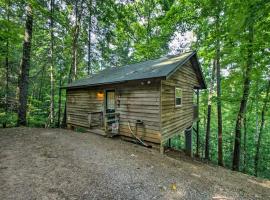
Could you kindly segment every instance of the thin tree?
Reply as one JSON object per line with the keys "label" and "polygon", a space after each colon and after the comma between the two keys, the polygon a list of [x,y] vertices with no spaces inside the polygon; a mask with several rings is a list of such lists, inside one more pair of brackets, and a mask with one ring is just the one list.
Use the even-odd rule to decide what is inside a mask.
{"label": "thin tree", "polygon": [[264,100],[264,102],[261,113],[261,120],[260,127],[259,131],[258,138],[256,146],[256,151],[254,161],[254,173],[256,177],[258,174],[258,170],[260,154],[261,143],[263,131],[265,123],[265,114],[267,111],[267,105],[269,101],[270,84],[270,80],[269,79],[268,84],[266,90],[266,96]]}
{"label": "thin tree", "polygon": [[61,96],[62,92],[61,90],[62,84],[62,77],[61,79],[62,75],[63,74],[60,74],[59,83],[58,98],[58,115],[57,126],[59,129],[60,125],[61,111],[61,100],[62,102],[61,98],[62,100],[62,94]]}
{"label": "thin tree", "polygon": [[206,136],[205,134],[205,158],[206,160],[210,160],[209,152],[210,148],[210,132],[211,120],[212,102],[213,90],[214,86],[215,72],[216,65],[214,59],[213,64],[213,66],[212,70],[210,86],[209,91],[208,98],[207,115]]}
{"label": "thin tree", "polygon": [[243,163],[243,173],[246,173],[247,167],[247,150],[246,146],[247,142],[247,116],[245,115],[243,120],[244,130],[244,136],[243,143],[244,141],[243,148],[243,152],[244,150],[243,156],[243,160],[244,158]]}
{"label": "thin tree", "polygon": [[220,48],[220,11],[220,4],[217,5],[218,11],[216,17],[216,32],[217,36],[216,41],[216,71],[217,89],[217,107],[218,125],[218,165],[223,166],[223,154],[222,135],[222,123],[221,98],[221,82],[220,63],[220,59],[221,55]]}
{"label": "thin tree", "polygon": [[50,51],[50,63],[51,61],[50,70],[50,103],[50,125],[53,126],[54,122],[54,92],[54,60],[53,56],[54,52],[54,34],[53,30],[54,26],[54,0],[51,0],[50,3],[50,34],[51,38]]}
{"label": "thin tree", "polygon": [[[75,4],[74,12],[75,18],[75,24],[73,28],[72,43],[72,60],[68,78],[68,83],[70,83],[76,79],[77,71],[77,58],[78,46],[78,42],[80,30],[80,24],[82,13],[82,2],[80,1],[81,2],[76,1]],[[65,102],[64,115],[62,121],[62,127],[66,127],[66,108],[66,104]],[[81,3],[80,4],[81,9],[79,9],[79,4],[77,3]]]}
{"label": "thin tree", "polygon": [[232,170],[239,171],[240,165],[240,160],[241,140],[241,132],[244,116],[246,112],[246,109],[249,96],[250,86],[250,81],[251,72],[253,64],[253,49],[254,31],[253,10],[254,9],[250,9],[251,16],[249,17],[247,31],[248,31],[247,40],[248,40],[247,47],[247,55],[246,68],[244,74],[244,82],[242,99],[241,99],[239,111],[236,119],[235,132],[234,152],[233,157]]}
{"label": "thin tree", "polygon": [[76,79],[77,73],[77,62],[78,46],[78,42],[80,30],[80,24],[82,13],[82,9],[79,9],[79,7],[78,3],[80,3],[80,7],[82,8],[82,2],[80,2],[76,1],[75,4],[75,9],[74,7],[75,13],[75,25],[74,25],[72,33],[73,33],[72,40],[72,59],[70,71],[68,81],[68,83],[70,83]]}
{"label": "thin tree", "polygon": [[[7,124],[7,121],[9,109],[8,101],[9,97],[9,35],[7,35],[6,42],[6,48],[5,61],[6,77],[5,94],[5,119],[2,126],[4,127],[2,128],[6,128]],[[10,10],[9,12],[10,6],[10,1],[7,1],[7,23],[9,24],[10,18]],[[7,33],[9,33],[9,25],[7,27]]]}
{"label": "thin tree", "polygon": [[21,71],[19,81],[19,99],[18,118],[17,125],[20,126],[25,126],[27,123],[26,117],[27,107],[28,90],[29,80],[30,60],[31,46],[32,35],[33,19],[32,8],[31,4],[30,4],[26,6],[26,15],[25,32],[23,46],[23,53],[21,62],[20,67]]}
{"label": "thin tree", "polygon": [[88,71],[87,69],[88,75],[92,74],[91,61],[91,40],[92,24],[92,0],[90,0],[88,6],[89,15],[88,30]]}

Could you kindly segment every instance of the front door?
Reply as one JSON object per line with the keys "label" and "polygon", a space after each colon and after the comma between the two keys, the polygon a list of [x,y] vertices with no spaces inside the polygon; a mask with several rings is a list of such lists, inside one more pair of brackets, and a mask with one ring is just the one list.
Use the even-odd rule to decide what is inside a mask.
{"label": "front door", "polygon": [[109,90],[107,91],[106,92],[106,113],[114,113],[115,111],[115,91],[113,90]]}

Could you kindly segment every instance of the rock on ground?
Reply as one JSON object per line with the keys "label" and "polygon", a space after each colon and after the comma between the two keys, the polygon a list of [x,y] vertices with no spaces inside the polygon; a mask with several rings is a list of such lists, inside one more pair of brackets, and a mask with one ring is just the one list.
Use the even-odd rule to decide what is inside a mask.
{"label": "rock on ground", "polygon": [[110,139],[89,133],[81,133],[60,129],[14,128],[0,130],[0,199],[49,199],[124,199],[194,199],[270,199],[270,181],[255,178],[250,176],[197,162],[177,160],[161,155],[155,149],[149,149],[118,139]]}

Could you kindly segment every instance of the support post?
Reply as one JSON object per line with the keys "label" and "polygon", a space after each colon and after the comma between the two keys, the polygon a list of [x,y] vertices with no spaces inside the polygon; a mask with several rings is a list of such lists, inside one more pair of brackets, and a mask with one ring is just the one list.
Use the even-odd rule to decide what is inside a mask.
{"label": "support post", "polygon": [[186,155],[192,157],[193,153],[192,152],[192,127],[191,127],[185,130],[185,151]]}
{"label": "support post", "polygon": [[162,154],[163,156],[164,152],[164,147],[162,143],[160,145],[160,154]]}
{"label": "support post", "polygon": [[172,138],[168,139],[168,146],[170,149],[171,145],[171,139]]}
{"label": "support post", "polygon": [[196,124],[196,157],[199,157],[199,147],[200,143],[199,138],[199,89],[197,89],[197,108],[198,116]]}

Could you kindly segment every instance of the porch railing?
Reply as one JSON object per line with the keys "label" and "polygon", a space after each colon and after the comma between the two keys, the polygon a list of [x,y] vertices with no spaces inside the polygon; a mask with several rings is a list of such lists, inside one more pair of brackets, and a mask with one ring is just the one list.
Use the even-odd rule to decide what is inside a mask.
{"label": "porch railing", "polygon": [[103,124],[103,112],[101,111],[97,112],[92,112],[88,113],[88,120],[89,126],[90,128],[95,127],[101,127],[105,126]]}
{"label": "porch railing", "polygon": [[105,132],[108,133],[114,134],[118,134],[119,130],[119,119],[120,113],[106,113],[104,117],[104,122]]}

